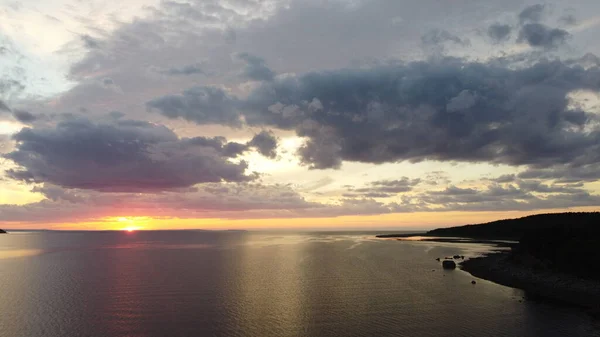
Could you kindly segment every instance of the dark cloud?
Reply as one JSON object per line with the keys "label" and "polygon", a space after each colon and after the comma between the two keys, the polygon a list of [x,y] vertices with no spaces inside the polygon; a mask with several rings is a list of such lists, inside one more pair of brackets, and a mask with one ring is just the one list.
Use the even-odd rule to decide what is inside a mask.
{"label": "dark cloud", "polygon": [[103,78],[101,82],[104,87],[110,87],[115,85],[114,80],[110,78]]}
{"label": "dark cloud", "polygon": [[469,188],[460,188],[452,185],[448,187],[444,190],[438,191],[432,191],[427,194],[434,195],[458,196],[471,195],[477,195],[478,193],[479,192],[475,189]]}
{"label": "dark cloud", "polygon": [[585,55],[579,58],[566,60],[565,63],[571,65],[579,65],[585,68],[596,67],[600,67],[600,58],[594,54],[592,53],[586,53]]}
{"label": "dark cloud", "polygon": [[549,209],[562,209],[574,207],[593,206],[600,206],[600,197],[586,192],[582,192],[577,194],[559,194],[547,197],[537,197],[526,194],[519,198],[501,198],[491,196],[484,191],[481,195],[468,198],[446,198],[428,199],[435,205],[441,205],[442,207],[432,211],[527,211]]}
{"label": "dark cloud", "polygon": [[99,49],[101,46],[101,44],[99,40],[95,38],[90,36],[91,35],[85,35],[85,34],[80,36],[81,40],[86,48],[91,49]]}
{"label": "dark cloud", "polygon": [[518,16],[520,24],[529,23],[527,22],[535,23],[540,22],[543,18],[546,8],[546,6],[542,4],[536,4],[528,7],[521,11]]}
{"label": "dark cloud", "polygon": [[286,76],[262,83],[244,99],[235,98],[215,89],[184,92],[182,96],[167,96],[148,103],[170,118],[180,117],[203,124],[209,122],[236,125],[243,119],[248,124],[296,130],[297,135],[308,139],[298,152],[302,162],[316,169],[339,168],[343,160],[373,163],[431,160],[485,162],[519,165],[545,166],[576,161],[579,165],[599,161],[600,134],[595,113],[571,107],[567,95],[574,90],[599,90],[600,86],[600,69],[570,66],[560,61],[540,61],[528,67],[512,69],[490,63],[469,62],[453,58],[446,58],[438,61],[385,65],[359,69],[344,69]]}
{"label": "dark cloud", "polygon": [[581,189],[582,185],[566,185],[568,186],[554,184],[552,185],[545,184],[539,181],[519,181],[518,184],[519,189],[526,192],[545,193],[560,193],[577,194],[585,191]]}
{"label": "dark cloud", "polygon": [[378,198],[385,198],[393,196],[399,193],[412,191],[415,186],[421,183],[421,179],[410,179],[407,177],[402,177],[401,179],[393,180],[382,180],[369,183],[368,187],[358,188],[352,187],[348,189],[348,193],[343,194],[346,197],[355,197]]}
{"label": "dark cloud", "polygon": [[495,43],[500,42],[508,40],[509,37],[512,30],[511,26],[507,24],[502,24],[496,23],[491,25],[488,29],[487,34]]}
{"label": "dark cloud", "polygon": [[161,72],[161,73],[174,76],[181,76],[194,75],[198,74],[207,75],[207,74],[199,63],[194,63],[196,64],[183,65],[185,66],[177,67],[172,67],[168,69],[159,71]]}
{"label": "dark cloud", "polygon": [[76,188],[109,191],[140,191],[163,190],[187,187],[200,183],[227,181],[247,181],[254,178],[245,174],[247,166],[245,162],[233,163],[226,159],[239,153],[229,153],[229,144],[222,138],[207,138],[201,137],[180,139],[168,128],[147,122],[127,120],[117,120],[110,124],[100,124],[81,119],[71,119],[59,123],[55,128],[33,129],[24,129],[15,135],[14,139],[17,143],[16,150],[3,156],[14,162],[19,168],[7,170],[7,175],[13,179],[39,183],[48,183],[69,188]]}
{"label": "dark cloud", "polygon": [[15,109],[13,112],[13,117],[19,121],[19,122],[26,123],[30,123],[36,120],[37,118],[38,117],[29,112],[24,110]]}
{"label": "dark cloud", "polygon": [[451,186],[443,190],[426,192],[418,197],[426,204],[427,209],[441,211],[482,211],[527,210],[576,207],[581,206],[600,206],[600,196],[590,194],[582,188],[582,184],[559,185],[555,184],[551,185],[545,184],[539,181],[518,181],[517,184],[510,183],[502,185],[494,183],[483,188],[462,188]]}
{"label": "dark cloud", "polygon": [[126,116],[125,115],[123,112],[117,111],[112,111],[108,113],[109,116],[114,119],[120,119]]}
{"label": "dark cloud", "polygon": [[594,163],[582,165],[578,165],[574,163],[568,163],[566,164],[556,165],[545,168],[530,168],[518,174],[518,177],[522,179],[530,179],[553,180],[563,183],[591,182],[600,180],[600,163]]}
{"label": "dark cloud", "polygon": [[242,74],[243,77],[251,80],[258,81],[270,81],[275,77],[275,73],[271,69],[267,67],[265,60],[257,56],[247,53],[239,53],[234,56],[246,63],[246,65]]}
{"label": "dark cloud", "polygon": [[567,13],[559,18],[559,21],[564,24],[568,26],[572,26],[577,24],[578,22],[578,21],[575,15],[571,13]]}
{"label": "dark cloud", "polygon": [[299,148],[298,153],[302,164],[308,165],[310,169],[323,169],[332,168],[337,169],[341,167],[342,161],[340,154],[342,147],[341,141],[334,127],[322,125],[315,121],[311,120],[306,120],[297,127],[297,134],[302,137],[306,137],[309,139]]}
{"label": "dark cloud", "polygon": [[255,147],[258,151],[260,153],[266,157],[275,158],[277,154],[276,151],[278,143],[277,139],[272,132],[264,131],[264,130],[257,134],[256,134],[248,144],[248,146]]}
{"label": "dark cloud", "polygon": [[12,109],[5,103],[1,100],[0,101],[0,115],[4,113],[8,113],[7,116],[11,114],[13,118],[22,123],[28,124],[36,120],[38,117],[27,111],[19,109]]}
{"label": "dark cloud", "polygon": [[536,23],[531,23],[522,26],[518,37],[517,42],[522,43],[526,43],[533,47],[538,47],[548,49],[555,48],[565,43],[570,36],[568,32],[562,29],[556,28],[551,28],[542,24]]}
{"label": "dark cloud", "polygon": [[237,99],[219,88],[206,86],[193,88],[186,91],[181,95],[170,95],[155,99],[147,103],[147,107],[154,110],[158,110],[162,115],[172,119],[177,118],[181,118],[201,124],[214,124],[241,125],[240,115],[236,109]]}
{"label": "dark cloud", "polygon": [[470,41],[467,39],[463,39],[445,30],[441,29],[434,29],[424,34],[421,38],[421,42],[425,45],[436,45],[441,44],[447,42],[452,42],[461,45],[466,46],[470,45]]}
{"label": "dark cloud", "polygon": [[464,47],[470,46],[470,40],[467,38],[461,38],[445,30],[439,29],[433,29],[421,36],[421,44],[425,51],[430,53],[437,54],[443,54],[446,48],[446,43],[452,43],[452,44]]}
{"label": "dark cloud", "polygon": [[507,174],[499,177],[490,179],[490,180],[495,182],[498,183],[507,183],[515,181],[515,175],[513,174]]}

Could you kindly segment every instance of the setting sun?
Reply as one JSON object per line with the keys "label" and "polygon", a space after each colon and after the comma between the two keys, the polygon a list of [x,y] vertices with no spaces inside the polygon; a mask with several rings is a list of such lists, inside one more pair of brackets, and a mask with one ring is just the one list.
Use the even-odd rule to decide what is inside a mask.
{"label": "setting sun", "polygon": [[151,218],[145,217],[116,217],[114,218],[108,218],[107,221],[110,222],[115,222],[114,226],[113,228],[124,231],[131,232],[143,229],[144,228],[143,224],[144,224]]}

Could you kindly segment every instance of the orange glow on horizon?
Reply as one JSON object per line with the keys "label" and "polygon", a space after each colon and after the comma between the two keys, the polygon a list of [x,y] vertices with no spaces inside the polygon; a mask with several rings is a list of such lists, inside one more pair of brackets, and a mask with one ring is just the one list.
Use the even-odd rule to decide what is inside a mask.
{"label": "orange glow on horizon", "polygon": [[[137,216],[135,217],[126,217],[106,218],[106,222],[111,223],[117,222],[115,223],[121,224],[116,229],[124,231],[131,232],[144,229],[145,226],[142,226],[142,224],[146,224],[150,221],[155,219],[148,217],[141,217]],[[116,226],[111,226],[114,230]],[[125,225],[124,228],[122,225]]]}
{"label": "orange glow on horizon", "polygon": [[264,229],[287,230],[371,230],[375,231],[388,230],[413,230],[418,231],[451,226],[486,222],[503,219],[516,218],[534,214],[564,212],[582,212],[599,211],[598,207],[578,207],[569,209],[554,209],[531,211],[460,212],[440,212],[400,213],[365,216],[345,216],[329,218],[304,218],[236,219],[160,217],[142,216],[125,216],[111,217],[74,223],[14,223],[8,222],[0,224],[0,228],[7,229],[42,229],[65,230],[114,230],[123,231],[196,229],[215,230],[238,229],[259,230]]}

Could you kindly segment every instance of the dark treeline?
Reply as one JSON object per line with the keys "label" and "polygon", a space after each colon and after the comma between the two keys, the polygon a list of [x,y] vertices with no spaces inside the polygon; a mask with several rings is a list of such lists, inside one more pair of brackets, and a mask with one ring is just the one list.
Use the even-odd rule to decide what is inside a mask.
{"label": "dark treeline", "polygon": [[4,230],[0,229],[0,234],[6,234],[6,232]]}
{"label": "dark treeline", "polygon": [[482,224],[438,229],[430,231],[426,235],[437,236],[450,236],[495,239],[509,239],[518,240],[519,244],[515,246],[511,255],[513,262],[544,270],[553,270],[583,277],[600,280],[600,268],[596,267],[600,260],[600,212],[592,212],[588,213],[566,213],[534,215],[517,219],[503,220]]}
{"label": "dark treeline", "polygon": [[525,234],[540,234],[544,232],[558,230],[569,229],[569,232],[584,231],[588,232],[591,231],[600,232],[600,212],[571,212],[569,213],[542,214],[513,219],[500,220],[487,223],[461,226],[457,227],[441,228],[429,231],[426,235],[435,236],[450,236],[493,239],[521,240]]}

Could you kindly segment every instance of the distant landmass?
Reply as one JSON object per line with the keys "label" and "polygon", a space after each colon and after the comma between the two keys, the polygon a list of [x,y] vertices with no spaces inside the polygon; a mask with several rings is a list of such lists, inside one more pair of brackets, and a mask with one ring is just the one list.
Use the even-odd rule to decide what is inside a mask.
{"label": "distant landmass", "polygon": [[[509,252],[491,254],[483,257],[473,258],[461,263],[461,268],[476,276],[521,289],[546,297],[594,308],[600,307],[600,270],[597,266],[600,259],[600,212],[572,212],[568,213],[542,214],[515,219],[500,220],[487,223],[435,229],[419,235],[433,238],[446,237],[472,238],[474,242],[483,242],[483,240],[511,240],[518,241]],[[408,235],[384,235],[378,237],[405,237]]]}
{"label": "distant landmass", "polygon": [[600,260],[600,212],[569,212],[565,213],[542,214],[513,219],[500,220],[487,223],[435,229],[427,232],[422,236],[443,237],[456,237],[493,240],[514,240],[520,242],[512,248],[511,261],[528,265],[533,268],[547,270],[553,270],[575,275],[581,277],[600,280],[600,268],[595,267]]}
{"label": "distant landmass", "polygon": [[533,215],[520,218],[499,220],[486,223],[434,229],[424,233],[408,234],[386,234],[376,236],[382,238],[393,237],[429,236],[434,237],[455,237],[470,238],[492,240],[512,240],[519,241],[526,236],[539,235],[544,232],[568,230],[572,235],[579,230],[583,233],[595,232],[600,234],[600,212],[569,212],[565,213],[557,213]]}
{"label": "distant landmass", "polygon": [[450,236],[476,238],[518,240],[525,238],[529,241],[534,237],[551,233],[556,231],[561,232],[567,231],[569,235],[578,235],[578,233],[600,233],[600,212],[570,212],[568,213],[540,214],[514,219],[499,220],[487,223],[435,229],[427,232],[426,235],[431,236]]}
{"label": "distant landmass", "polygon": [[575,275],[581,277],[600,280],[600,269],[595,267],[600,259],[600,212],[571,213],[543,214],[514,219],[496,221],[483,224],[435,229],[426,233],[431,236],[450,236],[493,239],[512,239],[520,242],[512,249],[511,260],[541,270],[553,270]]}
{"label": "distant landmass", "polygon": [[7,232],[1,229],[0,230],[0,234],[6,234]]}

